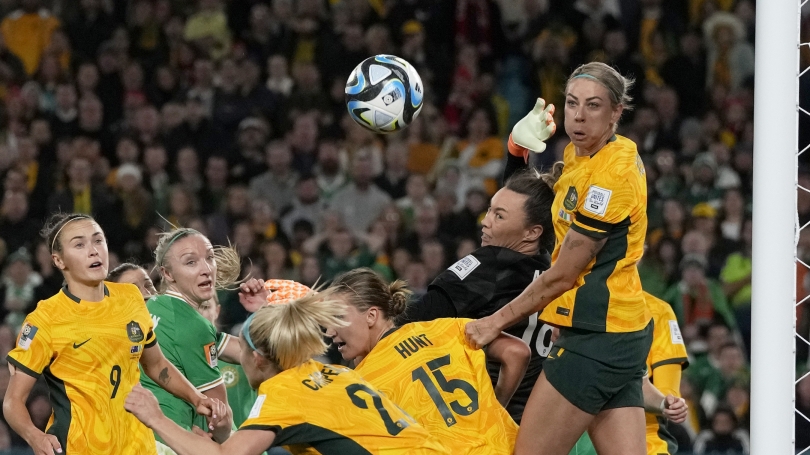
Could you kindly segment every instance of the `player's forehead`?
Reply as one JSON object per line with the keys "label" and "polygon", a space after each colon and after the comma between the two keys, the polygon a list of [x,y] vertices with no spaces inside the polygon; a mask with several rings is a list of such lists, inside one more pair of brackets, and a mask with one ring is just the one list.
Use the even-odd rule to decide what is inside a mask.
{"label": "player's forehead", "polygon": [[78,219],[67,223],[62,229],[59,235],[61,241],[70,241],[82,238],[90,238],[94,236],[103,236],[103,232],[100,226],[93,219]]}
{"label": "player's forehead", "polygon": [[189,254],[205,254],[214,249],[210,241],[210,240],[200,234],[188,234],[174,241],[171,246],[171,252],[177,256]]}
{"label": "player's forehead", "polygon": [[596,97],[604,101],[610,100],[607,88],[602,84],[594,80],[587,78],[578,78],[570,81],[566,89],[566,97],[578,99],[580,101],[584,101]]}
{"label": "player's forehead", "polygon": [[493,196],[490,202],[490,206],[492,210],[496,210],[501,209],[513,213],[517,212],[522,213],[524,204],[527,196],[514,191],[505,187],[496,192]]}

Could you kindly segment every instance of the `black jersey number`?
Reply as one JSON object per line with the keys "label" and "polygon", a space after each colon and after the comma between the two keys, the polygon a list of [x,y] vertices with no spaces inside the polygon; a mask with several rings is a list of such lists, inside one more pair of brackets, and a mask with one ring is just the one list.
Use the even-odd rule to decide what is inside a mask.
{"label": "black jersey number", "polygon": [[[459,379],[452,379],[448,380],[439,369],[450,364],[450,354],[427,362],[427,366],[436,382],[434,383],[423,365],[412,371],[412,382],[420,380],[437,408],[445,423],[449,427],[457,423],[455,415],[468,416],[479,409],[478,391],[469,382]],[[464,406],[457,400],[446,403],[436,386],[436,383],[443,391],[451,394],[460,389],[466,394],[470,402]]]}
{"label": "black jersey number", "polygon": [[382,419],[389,434],[395,436],[409,426],[409,423],[402,418],[394,422],[389,412],[384,406],[380,395],[372,389],[365,385],[354,383],[345,388],[353,404],[362,409],[368,409],[368,405],[367,400],[360,396],[360,392],[363,392],[371,397],[372,403]]}
{"label": "black jersey number", "polygon": [[114,365],[111,370],[110,375],[110,382],[113,388],[111,395],[111,399],[115,398],[120,384],[121,378],[121,367],[118,365]]}
{"label": "black jersey number", "polygon": [[[529,322],[521,338],[529,347],[533,349],[542,357],[547,357],[553,345],[551,340],[552,336],[552,327],[547,324],[543,324],[538,328],[538,319],[539,313],[535,313],[529,316]],[[536,340],[533,346],[531,342],[534,338],[535,332],[537,331]]]}

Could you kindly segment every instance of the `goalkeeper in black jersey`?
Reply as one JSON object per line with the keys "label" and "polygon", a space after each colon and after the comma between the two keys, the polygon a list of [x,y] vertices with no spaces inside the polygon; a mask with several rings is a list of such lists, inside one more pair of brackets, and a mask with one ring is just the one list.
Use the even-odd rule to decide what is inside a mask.
{"label": "goalkeeper in black jersey", "polygon": [[[492,197],[490,207],[482,223],[482,247],[457,262],[443,272],[430,284],[427,294],[406,313],[404,322],[424,321],[448,317],[479,318],[493,314],[521,293],[534,279],[551,266],[550,253],[553,249],[555,239],[552,225],[551,207],[554,197],[552,175],[538,174],[533,169],[521,170],[525,165],[524,157],[509,154],[504,177],[505,186]],[[506,332],[524,340],[531,347],[532,357],[525,376],[506,409],[518,424],[534,383],[542,371],[542,363],[551,348],[552,328],[538,320],[537,313],[508,328]],[[493,381],[497,380],[499,365],[489,361],[488,368]],[[560,173],[561,165],[554,169]]]}

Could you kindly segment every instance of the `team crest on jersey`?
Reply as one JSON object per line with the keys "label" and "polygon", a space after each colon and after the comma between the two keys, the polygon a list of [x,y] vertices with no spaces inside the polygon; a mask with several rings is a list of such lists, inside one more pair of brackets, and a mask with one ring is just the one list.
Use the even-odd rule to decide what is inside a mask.
{"label": "team crest on jersey", "polygon": [[211,343],[204,346],[205,355],[210,367],[213,368],[217,367],[218,363],[218,354],[216,346],[216,343]]}
{"label": "team crest on jersey", "polygon": [[564,208],[569,211],[573,211],[576,207],[578,202],[578,194],[576,189],[574,186],[570,186],[564,200],[563,205]]}
{"label": "team crest on jersey", "polygon": [[239,381],[239,377],[238,372],[235,367],[229,366],[223,366],[220,370],[226,388],[230,388],[236,386]]}
{"label": "team crest on jersey", "polygon": [[139,324],[135,321],[130,321],[132,322],[128,323],[126,328],[128,337],[132,343],[141,343],[144,339],[144,335],[142,330]]}
{"label": "team crest on jersey", "polygon": [[18,344],[20,348],[24,350],[28,350],[32,341],[37,333],[38,329],[37,327],[30,324],[31,323],[26,322],[22,328],[21,333]]}

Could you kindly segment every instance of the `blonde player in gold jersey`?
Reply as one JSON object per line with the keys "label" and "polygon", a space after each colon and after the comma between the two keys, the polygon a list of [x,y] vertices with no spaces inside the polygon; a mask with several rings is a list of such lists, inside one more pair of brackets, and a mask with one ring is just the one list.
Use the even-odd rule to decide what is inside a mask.
{"label": "blonde player in gold jersey", "polygon": [[[15,348],[7,356],[12,374],[3,404],[6,421],[33,448],[35,455],[51,455],[58,453],[73,455],[143,455],[156,453],[155,442],[150,430],[124,410],[124,399],[140,378],[139,365],[166,390],[188,402],[204,415],[212,415],[216,403],[196,391],[177,369],[166,360],[158,346],[151,319],[138,289],[134,285],[104,282],[108,268],[108,253],[104,231],[90,216],[81,214],[59,214],[52,217],[43,232],[51,249],[53,262],[62,272],[66,284],[58,294],[38,303],[36,310],[27,316]],[[45,433],[33,425],[24,403],[39,376],[44,377],[49,388],[53,413]]]}
{"label": "blonde player in gold jersey", "polygon": [[[529,285],[523,293],[493,315],[468,324],[466,331],[471,343],[482,346],[496,338],[500,331],[532,313],[541,311],[541,321],[560,327],[560,337],[544,364],[544,369],[529,398],[515,448],[515,454],[566,455],[583,432],[587,431],[600,455],[646,455],[642,380],[652,337],[651,315],[645,302],[636,265],[642,255],[647,225],[647,192],[644,168],[633,141],[616,134],[617,125],[630,100],[628,90],[632,82],[604,63],[589,63],[574,70],[566,84],[565,99],[565,130],[571,141],[564,151],[564,170],[556,185],[552,214],[557,244],[552,256],[552,266]],[[539,100],[534,110],[513,128],[510,144],[541,152],[555,128],[549,121],[554,110]]]}
{"label": "blonde player in gold jersey", "polygon": [[252,387],[258,389],[258,397],[247,419],[235,433],[221,445],[207,437],[186,431],[163,415],[153,394],[140,386],[134,388],[126,399],[126,409],[151,428],[179,455],[258,455],[272,446],[281,445],[296,454],[346,455],[350,454],[387,455],[437,455],[449,453],[442,444],[388,398],[354,371],[340,366],[325,365],[310,359],[326,351],[321,327],[343,326],[344,306],[332,298],[330,290],[316,295],[312,293],[289,303],[264,306],[249,317],[242,327],[240,342],[242,350],[241,363]]}
{"label": "blonde player in gold jersey", "polygon": [[470,319],[445,318],[396,326],[395,320],[404,312],[410,293],[402,280],[389,285],[373,270],[360,268],[335,277],[330,288],[345,305],[348,325],[327,330],[345,360],[358,360],[355,370],[410,414],[433,435],[438,437],[454,454],[512,454],[518,426],[504,409],[523,377],[532,352],[522,340],[504,333],[487,346],[488,355],[502,365],[497,385],[493,388],[491,379],[487,371],[485,353],[466,344],[463,327]]}

